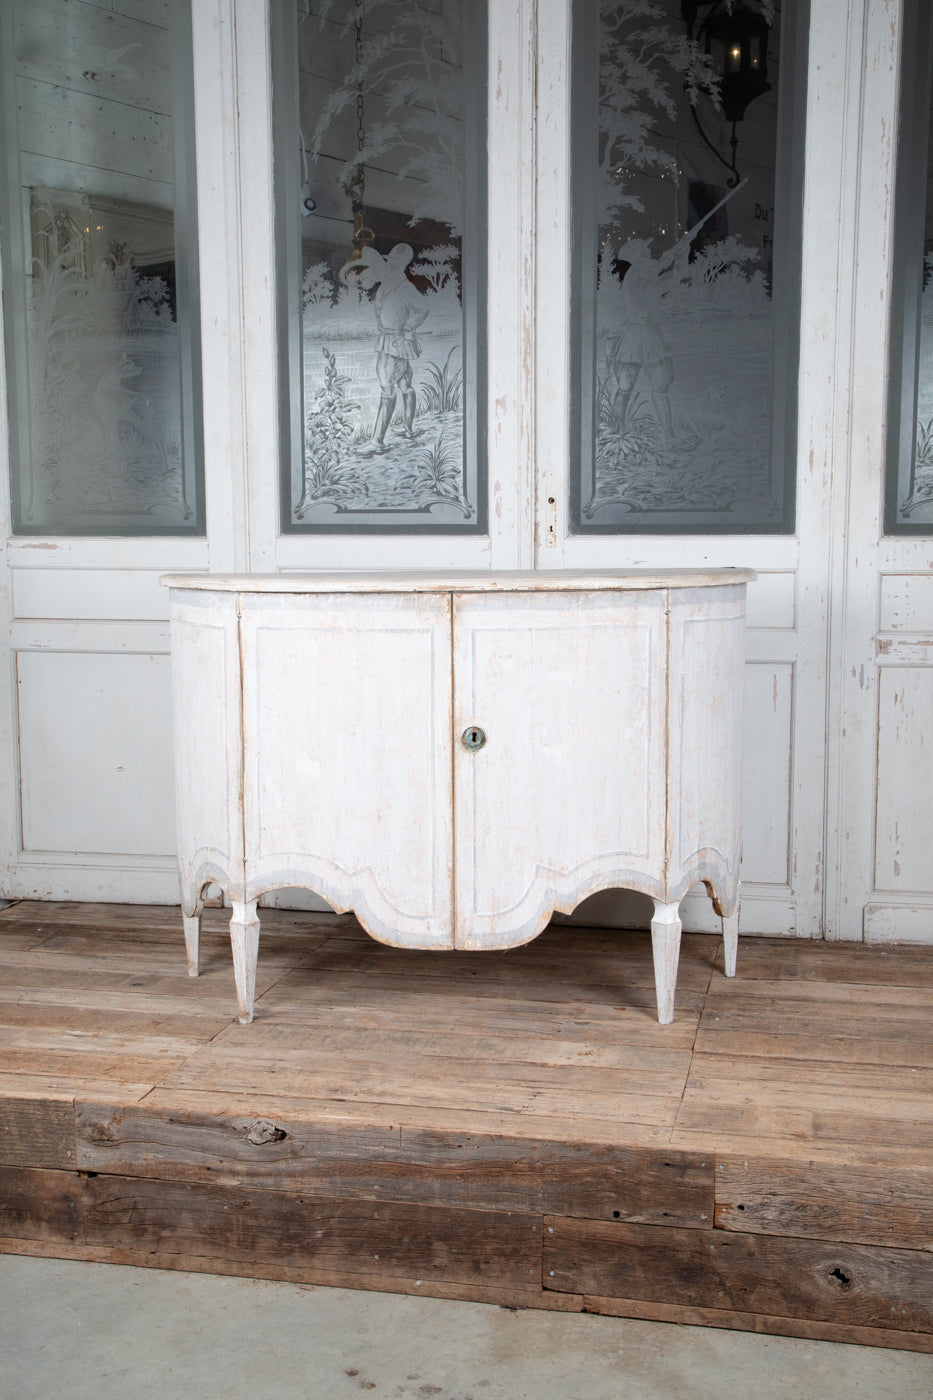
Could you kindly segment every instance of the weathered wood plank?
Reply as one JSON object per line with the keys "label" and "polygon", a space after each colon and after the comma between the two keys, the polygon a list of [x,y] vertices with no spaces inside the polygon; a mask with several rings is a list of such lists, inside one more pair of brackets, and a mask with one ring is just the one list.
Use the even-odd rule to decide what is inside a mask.
{"label": "weathered wood plank", "polygon": [[428,1205],[310,1198],[304,1195],[171,1181],[0,1167],[0,1237],[128,1251],[133,1256],[220,1259],[261,1272],[265,1265],[311,1270],[321,1283],[340,1278],[421,1279],[532,1291],[540,1288],[541,1218],[512,1213],[450,1209]]}
{"label": "weathered wood plank", "polygon": [[0,1094],[0,1165],[54,1168],[75,1168],[75,1125],[73,1101],[72,1097],[26,1096],[8,1097]]}
{"label": "weathered wood plank", "polygon": [[195,1047],[218,1034],[230,1023],[231,1015],[205,1013],[199,1005],[176,1004],[176,1009],[153,1013],[142,1006],[127,1006],[125,997],[122,1005],[88,1007],[76,1005],[71,1000],[64,1015],[60,1003],[41,1000],[4,1000],[0,995],[0,1050],[12,1037],[18,1042],[34,1032],[39,1043],[46,1043],[48,1036],[89,1037],[128,1037],[145,1043],[157,1038],[185,1042]]}
{"label": "weathered wood plank", "polygon": [[0,1094],[4,1099],[21,1098],[59,1098],[72,1100],[78,1091],[86,1096],[99,1099],[109,1097],[112,1102],[118,1095],[120,1103],[136,1103],[154,1088],[153,1081],[143,1082],[115,1078],[94,1079],[81,1072],[80,1065],[75,1073],[58,1075],[48,1074],[0,1073]]}
{"label": "weathered wood plank", "polygon": [[447,1281],[433,1277],[407,1278],[397,1275],[385,1276],[349,1271],[342,1273],[329,1268],[323,1273],[313,1265],[292,1266],[264,1260],[254,1265],[201,1254],[188,1256],[151,1250],[141,1252],[137,1246],[94,1246],[26,1240],[0,1236],[0,1252],[25,1255],[208,1273],[224,1276],[254,1278],[310,1286],[325,1286],[484,1303],[511,1308],[567,1312],[583,1310],[583,1297],[541,1290],[540,1284],[527,1288],[498,1283],[487,1285],[469,1280]]}
{"label": "weathered wood plank", "polygon": [[0,927],[0,947],[6,952],[27,952],[43,943],[45,935],[41,930],[37,930],[29,925],[12,926],[8,927]]}
{"label": "weathered wood plank", "polygon": [[633,1299],[608,1298],[584,1294],[582,1310],[602,1315],[665,1322],[674,1324],[723,1328],[764,1334],[876,1347],[933,1353],[933,1335],[928,1333],[898,1332],[886,1329],[846,1325],[802,1318],[779,1317],[702,1307],[690,1307]]}
{"label": "weathered wood plank", "polygon": [[[87,929],[98,935],[111,931],[119,933],[137,930],[145,935],[161,930],[169,937],[181,937],[182,919],[180,906],[108,904],[71,901],[47,902],[22,900],[0,912],[0,930],[9,924],[53,925],[57,926],[70,925],[76,930]],[[311,933],[326,935],[347,930],[356,930],[361,938],[369,941],[352,915],[345,915],[263,908],[261,912],[263,930],[283,935],[291,930],[299,938]],[[227,932],[231,913],[229,909],[207,906],[202,913],[202,935]]]}
{"label": "weathered wood plank", "polygon": [[[187,976],[183,940],[150,943],[130,937],[107,943],[69,936],[65,938],[54,937],[43,941],[39,947],[23,952],[6,948],[0,939],[0,965],[15,972],[18,968],[34,968],[53,967],[62,971],[71,968],[77,971],[100,970],[111,973],[146,974],[174,972],[181,958],[183,974]],[[266,962],[280,974],[305,960],[302,954],[287,947],[273,948],[270,941]],[[232,961],[229,938],[206,944],[206,967],[224,967]]]}
{"label": "weathered wood plank", "polygon": [[[490,1109],[470,1110],[461,1105],[423,1106],[361,1101],[351,1102],[263,1093],[241,1094],[228,1090],[184,1090],[156,1086],[147,1097],[146,1108],[164,1113],[189,1112],[214,1118],[270,1118],[313,1123],[328,1123],[398,1129],[402,1120],[408,1127],[453,1134],[464,1133],[501,1136],[517,1141],[537,1138],[568,1143],[595,1143],[616,1148],[666,1147],[670,1132],[669,1128],[592,1118],[582,1114],[560,1120],[559,1130],[553,1117]],[[89,1102],[126,1104],[132,1102],[123,1094],[109,1098],[97,1086],[85,1096]]]}
{"label": "weathered wood plank", "polygon": [[719,1151],[732,1151],[737,1140],[753,1141],[770,1152],[781,1150],[786,1142],[794,1142],[798,1145],[834,1147],[849,1153],[860,1144],[882,1143],[889,1148],[905,1149],[917,1158],[926,1159],[933,1150],[933,1123],[916,1123],[909,1114],[899,1117],[893,1112],[885,1116],[843,1111],[838,1113],[802,1108],[777,1109],[769,1104],[757,1105],[751,1097],[746,1104],[721,1104],[712,1109],[706,1104],[701,1109],[685,1105],[678,1117],[678,1137],[686,1137],[692,1128],[714,1142]]}
{"label": "weathered wood plank", "polygon": [[841,1064],[707,1054],[696,1054],[677,1118],[676,1132],[718,1132],[724,1145],[732,1135],[768,1141],[778,1139],[812,1143],[848,1143],[869,1149],[873,1144],[922,1146],[929,1141],[933,1115],[933,1073],[925,1069],[904,1070],[856,1063]]}
{"label": "weathered wood plank", "polygon": [[563,1000],[551,999],[530,987],[524,995],[519,984],[502,990],[470,987],[443,977],[418,979],[415,989],[401,977],[382,978],[370,973],[364,981],[350,973],[319,976],[304,970],[284,973],[262,998],[253,1027],[275,1020],[287,1035],[325,1019],[331,1024],[398,1025],[433,1024],[440,1029],[458,1027],[477,1031],[516,1028],[532,1033],[563,1035],[590,1034],[592,1042],[654,1046],[670,1050],[691,1050],[696,1034],[700,1005],[685,1003],[690,994],[678,995],[678,1019],[670,1026],[658,1026],[654,990],[628,989],[624,999],[584,1000],[578,987]]}
{"label": "weathered wood plank", "polygon": [[359,1030],[410,1032],[415,1024],[421,1034],[439,1037],[497,1035],[543,1038],[595,1047],[643,1047],[651,1053],[670,1057],[690,1055],[697,1023],[667,1026],[649,1033],[646,1027],[647,1017],[637,1010],[572,1002],[563,1006],[552,1002],[543,1012],[540,1002],[528,1001],[518,996],[475,999],[461,993],[438,998],[401,988],[375,992],[368,982],[364,991],[351,979],[329,977],[295,992],[286,973],[263,997],[262,1016],[252,1024],[256,1035],[307,1040],[309,1017],[318,1025]]}
{"label": "weathered wood plank", "polygon": [[933,1068],[933,1037],[922,1035],[917,1027],[912,1027],[908,1035],[897,1039],[894,1025],[887,1027],[882,1039],[860,1034],[857,1025],[839,1020],[828,1023],[824,1018],[821,1035],[816,1029],[795,1033],[727,1029],[700,1025],[695,1043],[698,1051],[712,1054],[761,1056],[787,1060],[836,1062],[846,1060],[861,1063],[918,1068]]}
{"label": "weathered wood plank", "polygon": [[811,1006],[817,1008],[831,1006],[843,1015],[850,1009],[865,1009],[870,1014],[882,1014],[893,1008],[918,1008],[921,1014],[933,1005],[933,988],[922,984],[906,987],[895,984],[858,984],[838,981],[822,982],[816,979],[791,981],[740,978],[728,979],[717,973],[712,980],[706,1004],[714,1017],[718,1012],[718,1004],[721,998],[727,1005],[739,1002],[746,1007],[751,1004]]}
{"label": "weathered wood plank", "polygon": [[[497,953],[446,951],[428,952],[393,948],[373,942],[371,950],[353,946],[344,951],[336,950],[331,939],[310,961],[315,972],[352,972],[356,975],[402,976],[408,978],[435,978],[441,975],[461,984],[467,979],[481,986],[554,984],[575,986],[578,997],[581,989],[602,994],[608,991],[621,992],[637,987],[646,990],[653,988],[653,964],[643,951],[629,957],[621,950],[598,957],[575,956],[571,949],[563,957],[553,954],[532,955],[533,942],[524,948]],[[683,990],[688,999],[706,993],[712,970],[688,959],[685,963]]]}
{"label": "weathered wood plank", "polygon": [[545,1218],[543,1279],[545,1288],[688,1307],[710,1307],[771,1317],[798,1317],[839,1324],[916,1332],[933,1332],[933,1254],[922,1251],[720,1231],[714,1232],[574,1220]]}
{"label": "weathered wood plank", "polygon": [[905,1074],[902,1068],[856,1062],[830,1063],[803,1057],[795,1061],[761,1056],[734,1056],[698,1052],[693,1055],[689,1079],[691,1091],[729,1094],[741,1092],[747,1097],[751,1088],[756,1098],[777,1100],[781,1095],[794,1097],[812,1092],[815,1102],[830,1094],[836,1104],[845,1103],[856,1107],[867,1096],[933,1096],[933,1069],[914,1069]]}
{"label": "weathered wood plank", "polygon": [[[610,1007],[620,1013],[630,1012],[631,1017],[657,1015],[655,995],[648,987],[631,985],[621,977],[615,981],[603,977],[600,981],[564,980],[556,976],[526,979],[515,976],[510,979],[478,970],[467,978],[459,974],[452,960],[458,956],[469,956],[478,963],[490,964],[506,955],[440,954],[430,955],[436,958],[434,975],[409,973],[405,968],[361,970],[352,958],[340,959],[339,967],[322,968],[319,960],[281,975],[286,988],[291,994],[317,996],[326,1001],[330,988],[355,989],[357,997],[381,996],[388,1000],[399,994],[419,995],[424,999],[461,998],[467,993],[476,1002],[499,999],[521,1000],[528,1004],[554,1004],[565,1010],[569,1007]],[[705,1001],[702,994],[678,987],[676,998],[677,1015],[690,1019],[691,1036]],[[659,1027],[661,1034],[674,1027]],[[262,969],[262,950],[258,964]]]}
{"label": "weathered wood plank", "polygon": [[713,1158],[681,1153],[479,1133],[432,1130],[422,1126],[353,1124],[276,1118],[218,1117],[189,1111],[138,1109],[81,1103],[76,1107],[78,1169],[179,1180],[208,1180],[219,1185],[295,1191],[326,1197],[404,1201],[502,1211],[551,1212],[602,1219],[620,1219],[713,1228]]}
{"label": "weathered wood plank", "polygon": [[5,1027],[0,1024],[0,1072],[77,1077],[82,1074],[90,1078],[137,1082],[144,1080],[157,1083],[173,1070],[179,1069],[187,1058],[200,1048],[203,1041],[197,1038],[164,1037],[100,1032],[73,1033],[66,1027]]}
{"label": "weathered wood plank", "polygon": [[[548,969],[581,976],[623,975],[634,984],[654,989],[650,932],[593,930],[552,924],[529,943],[498,953],[494,961],[497,976],[546,976]],[[341,958],[364,956],[374,965],[394,966],[411,962],[417,976],[424,971],[430,975],[439,958],[471,975],[476,962],[476,952],[449,950],[428,953],[413,949],[402,949],[376,942],[360,928],[335,930],[326,947],[326,957],[336,965]],[[721,940],[717,935],[689,934],[682,938],[681,963],[688,990],[705,991],[715,973],[716,952]]]}
{"label": "weathered wood plank", "polygon": [[[701,1019],[697,1047],[700,1052],[714,1053],[716,1035],[747,1031],[754,1035],[784,1036],[790,1039],[808,1038],[816,1034],[820,1025],[826,1028],[826,1009],[810,1004],[803,1006],[774,999],[764,1005],[755,999],[743,1005],[727,1005],[721,1000],[712,1005],[708,1002]],[[891,1042],[897,1045],[929,1038],[929,1026],[933,1008],[933,997],[924,1006],[904,1005],[899,1012],[896,1006],[864,1008],[852,1005],[840,1009],[838,1022],[832,1027],[835,1034],[854,1041]],[[866,1055],[866,1063],[874,1062]]]}
{"label": "weathered wood plank", "polygon": [[[933,989],[933,964],[928,949],[908,945],[883,947],[839,942],[827,943],[802,939],[747,938],[741,942],[740,963],[742,982],[762,979],[769,981],[815,981],[823,984],[844,983]],[[720,983],[718,973],[713,985]]]}
{"label": "weathered wood plank", "polygon": [[[519,1065],[572,1066],[587,1071],[602,1069],[626,1072],[626,1086],[630,1092],[683,1092],[690,1066],[689,1050],[613,1043],[607,1033],[599,1040],[578,1033],[565,1036],[549,1026],[538,1024],[536,1032],[502,1031],[493,1023],[464,1030],[458,1023],[402,1023],[387,1024],[388,1018],[381,1018],[381,1025],[334,1025],[329,1016],[314,1026],[314,1057],[347,1056],[408,1066],[414,1057],[464,1065],[474,1063],[479,1074],[485,1075],[485,1066],[502,1067],[504,1076],[516,1072]],[[308,1055],[308,1028],[292,1021],[284,1025],[274,1016],[245,1027],[233,1022],[218,1028],[212,1044],[220,1051],[249,1049],[259,1055]]]}
{"label": "weathered wood plank", "polygon": [[651,1093],[628,1087],[632,1076],[627,1072],[589,1074],[575,1066],[517,1065],[510,1074],[507,1066],[485,1063],[463,1063],[440,1056],[400,1058],[384,1063],[344,1055],[320,1056],[305,1052],[251,1053],[248,1047],[208,1047],[166,1072],[161,1082],[168,1088],[233,1090],[239,1093],[275,1093],[302,1097],[444,1106],[456,1102],[466,1109],[493,1109],[570,1117],[575,1110],[592,1117],[671,1126],[681,1095],[675,1084],[657,1084]]}
{"label": "weathered wood plank", "polygon": [[716,1169],[716,1225],[721,1229],[872,1244],[933,1251],[933,1167],[900,1167],[887,1173],[871,1167],[789,1164],[786,1160],[759,1156],[750,1160],[743,1157],[719,1158]]}
{"label": "weathered wood plank", "polygon": [[[130,1015],[142,1030],[150,1022],[155,1026],[185,1022],[202,1027],[206,1020],[226,1025],[236,1013],[231,1011],[229,998],[218,994],[215,982],[211,992],[188,998],[168,994],[150,996],[136,985],[121,990],[99,989],[93,995],[94,1012],[111,1013],[114,1018]],[[0,982],[0,1023],[14,1024],[9,1012],[11,1004],[23,1008],[27,1018],[31,1009],[36,1009],[49,1018],[57,1017],[60,1023],[70,1025],[85,1012],[91,999],[85,990],[65,987],[12,987]]]}

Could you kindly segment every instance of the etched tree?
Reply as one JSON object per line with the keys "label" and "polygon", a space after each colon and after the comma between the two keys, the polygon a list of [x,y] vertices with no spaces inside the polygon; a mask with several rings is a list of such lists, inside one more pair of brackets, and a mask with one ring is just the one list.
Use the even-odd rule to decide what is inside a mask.
{"label": "etched tree", "polygon": [[435,11],[410,4],[408,0],[319,0],[315,13],[309,13],[303,22],[318,24],[355,47],[356,57],[321,105],[311,140],[310,155],[315,160],[326,154],[338,120],[361,100],[369,116],[363,125],[362,147],[354,150],[345,165],[340,180],[350,194],[363,166],[381,165],[401,178],[412,177],[413,200],[409,221],[413,226],[423,219],[442,221],[456,234],[462,221],[462,53],[459,5],[446,4]]}
{"label": "etched tree", "polygon": [[[623,224],[625,210],[643,212],[644,204],[635,184],[646,172],[678,178],[677,159],[664,140],[660,127],[676,120],[679,103],[685,99],[693,107],[704,92],[719,106],[719,83],[710,60],[696,39],[688,39],[679,6],[665,5],[658,0],[606,0],[600,6],[598,220],[602,226],[617,227]],[[770,24],[774,16],[774,0],[745,0],[761,11]],[[728,11],[733,8],[733,0],[723,0]]]}

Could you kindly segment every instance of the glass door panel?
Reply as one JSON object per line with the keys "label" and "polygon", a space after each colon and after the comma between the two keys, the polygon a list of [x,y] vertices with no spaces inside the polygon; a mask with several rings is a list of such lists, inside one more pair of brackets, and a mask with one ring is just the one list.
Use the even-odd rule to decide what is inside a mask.
{"label": "glass door panel", "polygon": [[794,531],[797,302],[799,298],[800,181],[796,148],[804,110],[805,6],[694,0],[663,0],[647,6],[626,0],[576,0],[573,11],[574,352],[571,415],[571,529],[573,533],[778,533]]}
{"label": "glass door panel", "polygon": [[485,436],[484,305],[485,6],[445,0],[419,5],[390,0],[321,0],[278,9],[274,19],[280,364],[283,369],[281,524],[283,532],[485,533],[486,526]]}
{"label": "glass door panel", "polygon": [[2,193],[6,347],[13,436],[12,491],[13,529],[18,534],[95,535],[201,534],[205,528],[200,460],[198,329],[189,5],[181,0],[140,0],[128,15],[77,0],[11,0],[0,8],[3,109]]}
{"label": "glass door panel", "polygon": [[897,198],[892,289],[892,359],[889,385],[888,450],[884,531],[889,535],[928,535],[933,533],[933,177],[933,105],[931,101],[931,60],[933,56],[933,24],[928,6],[909,3],[905,8],[905,38],[897,164]]}

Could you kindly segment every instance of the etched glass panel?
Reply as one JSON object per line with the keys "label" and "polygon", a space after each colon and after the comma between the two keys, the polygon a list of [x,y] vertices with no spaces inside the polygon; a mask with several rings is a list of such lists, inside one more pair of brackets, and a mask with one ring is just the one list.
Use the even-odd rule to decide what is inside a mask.
{"label": "etched glass panel", "polygon": [[481,338],[483,334],[485,5],[464,0],[300,0],[287,25],[284,6],[274,14],[277,184],[281,363],[288,368],[289,394],[283,397],[281,517],[284,531],[483,532],[486,518]]}
{"label": "etched glass panel", "polygon": [[885,515],[886,534],[933,534],[933,111],[931,69],[933,62],[933,18],[926,0],[914,0],[905,7],[901,104],[898,145],[895,245],[892,285],[892,340]]}
{"label": "etched glass panel", "polygon": [[573,45],[574,348],[572,402],[571,528],[576,532],[726,533],[787,532],[794,529],[795,429],[799,282],[800,194],[797,156],[805,111],[806,5],[746,0],[574,0]]}
{"label": "etched glass panel", "polygon": [[17,534],[203,534],[203,490],[198,462],[199,430],[193,384],[198,374],[191,109],[190,6],[180,0],[138,0],[120,9],[74,0],[6,0],[0,7],[4,302],[11,426],[13,523]]}

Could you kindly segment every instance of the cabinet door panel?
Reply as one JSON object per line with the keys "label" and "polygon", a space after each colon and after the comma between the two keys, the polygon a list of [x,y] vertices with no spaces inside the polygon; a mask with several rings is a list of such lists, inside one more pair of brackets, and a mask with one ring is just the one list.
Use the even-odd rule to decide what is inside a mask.
{"label": "cabinet door panel", "polygon": [[294,884],[315,890],[337,909],[352,907],[373,936],[398,945],[450,946],[451,934],[450,602],[447,596],[353,595],[251,596],[242,601],[247,882],[251,895]]}
{"label": "cabinet door panel", "polygon": [[[457,900],[456,946],[482,948],[520,944],[541,930],[554,908],[566,912],[597,889],[620,885],[663,896],[666,618],[663,592],[615,594],[580,592],[530,595],[457,595],[454,602],[455,732],[455,861]],[[479,751],[467,751],[460,737],[466,726],[483,728],[488,740]]]}
{"label": "cabinet door panel", "polygon": [[243,831],[241,813],[241,684],[235,596],[230,593],[172,591],[172,677],[174,694],[176,826],[182,899],[186,911],[191,912],[205,883],[217,879],[231,898],[242,898],[244,873]]}
{"label": "cabinet door panel", "polygon": [[672,737],[670,765],[671,801],[668,856],[668,899],[679,900],[696,880],[709,880],[727,911],[733,908],[739,883],[738,855],[741,849],[742,764],[736,761],[736,736],[743,733],[744,589],[730,586],[712,588],[671,590],[670,653],[671,678],[669,724]]}

